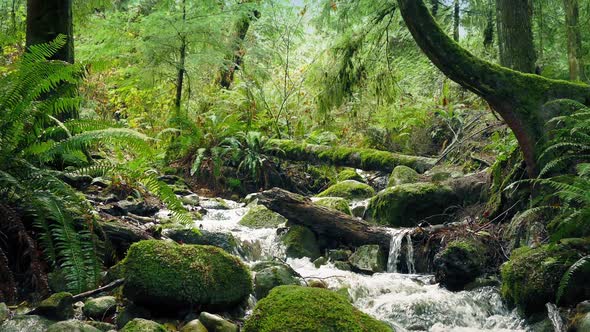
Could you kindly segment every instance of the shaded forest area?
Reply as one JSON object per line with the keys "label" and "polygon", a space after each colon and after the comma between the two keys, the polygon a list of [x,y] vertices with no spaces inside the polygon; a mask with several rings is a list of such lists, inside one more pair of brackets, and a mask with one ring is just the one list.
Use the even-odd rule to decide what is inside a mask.
{"label": "shaded forest area", "polygon": [[262,331],[590,331],[590,0],[580,0],[0,0],[0,332],[111,331],[253,332]]}

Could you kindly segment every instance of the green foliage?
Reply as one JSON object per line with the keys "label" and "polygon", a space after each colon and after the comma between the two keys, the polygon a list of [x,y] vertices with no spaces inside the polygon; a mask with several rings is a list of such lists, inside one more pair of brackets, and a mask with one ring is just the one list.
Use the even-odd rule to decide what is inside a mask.
{"label": "green foliage", "polygon": [[590,289],[586,284],[587,279],[590,275],[590,256],[585,256],[572,265],[564,274],[559,284],[556,296],[556,303],[570,305],[576,304],[588,296]]}

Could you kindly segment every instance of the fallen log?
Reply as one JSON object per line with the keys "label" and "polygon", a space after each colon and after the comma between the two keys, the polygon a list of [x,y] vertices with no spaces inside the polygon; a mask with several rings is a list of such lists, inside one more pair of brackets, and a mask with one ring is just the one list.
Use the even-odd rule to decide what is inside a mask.
{"label": "fallen log", "polygon": [[322,145],[316,145],[297,142],[290,140],[284,140],[272,139],[264,151],[278,158],[296,161],[303,161],[315,164],[328,164],[339,166],[351,167],[368,171],[378,171],[391,172],[396,166],[403,165],[415,169],[418,173],[423,173],[433,167],[437,160],[433,158],[406,155],[372,149],[365,149],[342,147],[334,147]]}

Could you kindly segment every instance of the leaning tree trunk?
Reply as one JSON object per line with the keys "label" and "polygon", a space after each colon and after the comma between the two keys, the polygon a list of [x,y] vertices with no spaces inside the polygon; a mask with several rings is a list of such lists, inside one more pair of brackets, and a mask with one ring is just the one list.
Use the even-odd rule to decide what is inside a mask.
{"label": "leaning tree trunk", "polygon": [[532,0],[496,0],[497,16],[498,41],[501,65],[521,72],[532,73],[535,71],[536,55],[533,42],[532,21]]}
{"label": "leaning tree trunk", "polygon": [[26,43],[27,47],[34,45],[51,42],[60,34],[67,36],[67,44],[51,58],[54,60],[59,60],[74,63],[73,21],[72,6],[72,0],[27,0]]}
{"label": "leaning tree trunk", "polygon": [[584,66],[581,58],[582,52],[582,42],[579,19],[579,4],[578,0],[563,0],[565,13],[566,13],[566,26],[568,42],[568,61],[569,65],[570,79],[574,81],[579,80],[584,77]]}
{"label": "leaning tree trunk", "polygon": [[571,99],[590,106],[590,86],[583,84],[549,79],[539,76],[514,71],[477,58],[448,37],[436,23],[422,0],[398,0],[400,11],[410,31],[417,43],[428,57],[443,73],[456,82],[485,99],[496,112],[500,114],[510,128],[514,131],[524,155],[529,175],[536,176],[540,170],[537,161],[546,139],[546,124],[548,120],[557,115],[544,106],[547,102],[559,99]]}

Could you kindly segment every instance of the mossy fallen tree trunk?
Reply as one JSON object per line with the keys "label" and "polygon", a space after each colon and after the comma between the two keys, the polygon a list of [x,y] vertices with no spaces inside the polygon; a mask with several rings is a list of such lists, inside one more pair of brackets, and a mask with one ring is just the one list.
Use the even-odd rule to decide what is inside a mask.
{"label": "mossy fallen tree trunk", "polygon": [[417,172],[422,173],[432,168],[436,162],[437,159],[418,156],[403,155],[380,150],[342,147],[335,147],[302,143],[289,140],[282,140],[274,139],[269,141],[266,152],[271,154],[277,157],[295,161],[304,161],[316,164],[320,164],[324,163],[339,166],[351,167],[369,171],[381,171],[390,172],[397,166],[402,165],[410,167],[416,170]]}

